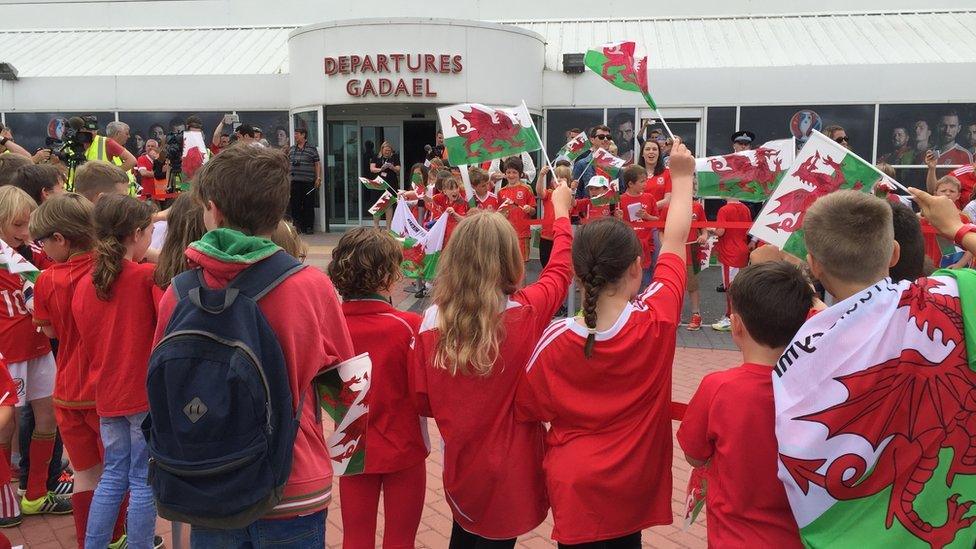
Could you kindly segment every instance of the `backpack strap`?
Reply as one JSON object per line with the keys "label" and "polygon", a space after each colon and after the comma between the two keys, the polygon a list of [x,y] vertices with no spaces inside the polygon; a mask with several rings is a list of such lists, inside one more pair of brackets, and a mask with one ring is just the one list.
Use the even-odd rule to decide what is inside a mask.
{"label": "backpack strap", "polygon": [[171,283],[178,300],[182,300],[188,296],[191,290],[200,287],[204,285],[202,271],[199,267],[188,270],[181,273],[172,279]]}
{"label": "backpack strap", "polygon": [[270,256],[252,265],[237,275],[231,282],[228,287],[238,289],[240,293],[249,297],[255,301],[259,300],[290,276],[305,268],[303,264],[283,250],[279,250]]}

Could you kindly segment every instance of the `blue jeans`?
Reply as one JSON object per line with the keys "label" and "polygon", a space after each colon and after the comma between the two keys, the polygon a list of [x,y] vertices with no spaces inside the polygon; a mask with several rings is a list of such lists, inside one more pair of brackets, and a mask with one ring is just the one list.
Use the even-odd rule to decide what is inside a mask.
{"label": "blue jeans", "polygon": [[278,520],[270,519],[259,520],[244,528],[227,530],[206,528],[195,526],[191,527],[190,544],[192,548],[223,549],[253,549],[278,548],[301,549],[323,549],[325,541],[325,525],[327,510],[323,510],[310,515]]}
{"label": "blue jeans", "polygon": [[85,547],[104,548],[110,543],[119,508],[127,491],[130,495],[127,514],[127,530],[128,546],[133,549],[152,549],[155,531],[156,513],[152,492],[148,482],[148,448],[140,426],[148,413],[144,412],[128,416],[100,418],[100,432],[104,448],[104,469],[93,497],[88,520]]}

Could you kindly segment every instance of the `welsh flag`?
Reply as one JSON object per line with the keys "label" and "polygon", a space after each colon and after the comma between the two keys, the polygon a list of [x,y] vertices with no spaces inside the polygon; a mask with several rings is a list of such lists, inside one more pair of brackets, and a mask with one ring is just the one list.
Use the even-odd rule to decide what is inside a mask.
{"label": "welsh flag", "polygon": [[587,51],[584,57],[584,64],[594,72],[618,88],[628,91],[641,93],[646,103],[653,109],[657,109],[656,104],[648,90],[647,57],[635,58],[636,43],[631,41],[618,41],[601,45]]}
{"label": "welsh flag", "polygon": [[397,197],[388,191],[385,191],[381,196],[368,211],[374,218],[378,218],[382,217],[391,205],[397,202]]}
{"label": "welsh flag", "polygon": [[612,188],[600,195],[591,199],[590,203],[594,206],[602,206],[619,203],[620,199],[619,195],[616,189]]}
{"label": "welsh flag", "polygon": [[527,108],[523,101],[521,106],[510,108],[493,108],[480,104],[472,103],[460,104],[439,108],[438,113],[441,127],[444,133],[444,143],[450,164],[457,166],[475,165],[485,161],[517,155],[523,152],[531,152],[541,148],[541,143]]}
{"label": "welsh flag", "polygon": [[371,190],[387,190],[390,188],[386,182],[379,175],[377,177],[371,180],[364,177],[359,177],[360,183],[365,187]]}
{"label": "welsh flag", "polygon": [[585,132],[580,132],[578,135],[564,145],[557,153],[555,159],[558,160],[564,158],[570,161],[574,161],[586,151],[590,148],[591,144],[588,136]]}
{"label": "welsh flag", "polygon": [[404,276],[411,278],[419,278],[430,280],[434,278],[441,251],[444,245],[447,223],[447,213],[443,214],[428,231],[418,222],[404,201],[398,201],[391,223],[390,230],[401,244],[403,249],[403,260],[401,264],[401,270]]}
{"label": "welsh flag", "polygon": [[750,230],[750,234],[801,258],[806,256],[802,225],[807,209],[819,198],[838,190],[857,190],[870,194],[875,184],[885,176],[872,165],[814,129],[807,142],[798,154],[766,204]]}
{"label": "welsh flag", "polygon": [[369,404],[367,400],[369,391],[372,364],[368,353],[364,353],[330,368],[315,379],[315,385],[320,406],[326,411],[336,424],[335,431],[327,438],[327,446],[334,473],[340,476],[347,476],[362,473],[365,469],[367,458],[367,443],[365,435],[369,417]]}
{"label": "welsh flag", "polygon": [[763,202],[768,198],[793,163],[795,156],[795,145],[793,138],[767,142],[757,149],[721,156],[696,159],[696,172],[698,184],[698,195],[707,198],[722,198],[731,197],[746,201]]}
{"label": "welsh flag", "polygon": [[617,179],[620,170],[626,166],[626,161],[615,156],[605,149],[599,149],[592,154],[591,161],[597,174],[605,176],[610,180]]}
{"label": "welsh flag", "polygon": [[815,315],[801,327],[772,372],[775,411],[775,427],[779,456],[778,470],[805,547],[973,548],[976,541],[976,527],[970,506],[976,497],[976,470],[972,457],[976,452],[976,408],[973,404],[976,373],[976,272],[966,269],[937,271],[932,277],[896,284],[887,278]]}
{"label": "welsh flag", "polygon": [[0,240],[0,268],[14,274],[19,275],[23,283],[23,289],[24,301],[27,308],[28,312],[33,313],[33,309],[34,286],[41,271],[20,254],[2,240]]}

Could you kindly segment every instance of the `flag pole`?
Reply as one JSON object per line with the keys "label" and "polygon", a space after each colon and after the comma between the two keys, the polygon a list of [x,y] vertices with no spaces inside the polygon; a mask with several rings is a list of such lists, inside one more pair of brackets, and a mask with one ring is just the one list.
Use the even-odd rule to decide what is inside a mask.
{"label": "flag pole", "polygon": [[465,193],[465,200],[468,201],[474,196],[473,188],[470,181],[469,168],[467,164],[457,166],[460,170],[463,185]]}
{"label": "flag pole", "polygon": [[[549,158],[547,153],[546,148],[539,132],[535,124],[530,115],[529,120],[534,132],[541,147],[542,154],[546,164],[550,170],[550,174],[554,175],[554,167],[551,162]],[[527,106],[523,98],[522,102],[522,106],[525,111],[528,112]]]}

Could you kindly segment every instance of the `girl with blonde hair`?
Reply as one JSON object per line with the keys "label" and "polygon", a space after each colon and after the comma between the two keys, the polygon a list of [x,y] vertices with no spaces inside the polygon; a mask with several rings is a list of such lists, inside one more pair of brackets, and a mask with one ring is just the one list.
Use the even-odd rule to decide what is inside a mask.
{"label": "girl with blonde hair", "polygon": [[551,259],[538,281],[519,290],[525,272],[516,232],[503,215],[491,212],[474,213],[459,223],[441,259],[433,306],[426,310],[411,360],[411,386],[421,414],[435,419],[445,444],[443,478],[445,496],[455,518],[450,547],[514,547],[516,537],[532,530],[546,518],[548,507],[541,466],[543,454],[543,428],[540,422],[518,423],[514,415],[514,393],[530,354],[565,297],[572,273],[570,251],[572,234],[568,216],[572,201],[570,189],[563,183],[553,190],[554,242]]}

